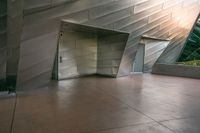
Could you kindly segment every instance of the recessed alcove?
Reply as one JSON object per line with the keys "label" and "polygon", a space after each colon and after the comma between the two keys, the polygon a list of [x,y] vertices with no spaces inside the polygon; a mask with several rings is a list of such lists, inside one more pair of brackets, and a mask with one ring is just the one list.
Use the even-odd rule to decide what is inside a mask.
{"label": "recessed alcove", "polygon": [[156,37],[143,36],[140,41],[136,55],[135,60],[133,64],[133,72],[136,73],[151,73],[154,65],[155,65],[157,61],[162,54],[165,50],[169,44],[170,42],[171,41],[167,39],[155,38]]}
{"label": "recessed alcove", "polygon": [[125,49],[129,34],[124,32],[116,31],[100,28],[89,26],[74,23],[63,21],[61,25],[61,29],[58,44],[57,54],[55,62],[54,70],[54,74],[57,79],[62,79],[78,77],[83,76],[96,74],[101,75],[116,77],[118,72],[123,54]]}

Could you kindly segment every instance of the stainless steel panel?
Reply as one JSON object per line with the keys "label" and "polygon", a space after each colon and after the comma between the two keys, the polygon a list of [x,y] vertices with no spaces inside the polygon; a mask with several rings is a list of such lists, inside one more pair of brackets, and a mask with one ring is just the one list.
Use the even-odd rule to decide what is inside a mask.
{"label": "stainless steel panel", "polygon": [[120,29],[134,23],[139,21],[150,16],[152,14],[156,13],[160,11],[162,7],[160,4],[159,6],[155,6],[151,8],[149,8],[149,9],[136,14],[131,14],[131,16],[124,18],[114,23],[116,29]]}
{"label": "stainless steel panel", "polygon": [[149,39],[142,39],[142,41],[145,45],[145,49],[144,62],[144,70],[142,71],[147,72],[151,72],[152,70],[153,65],[154,65],[163,52],[166,48],[170,42],[168,41],[157,40]]}
{"label": "stainless steel panel", "polygon": [[134,13],[138,13],[149,9],[150,8],[158,5],[162,5],[164,1],[165,0],[158,0],[160,1],[156,0],[149,0],[141,4],[136,5],[134,8]]}
{"label": "stainless steel panel", "polygon": [[37,38],[41,36],[44,36],[53,32],[57,32],[59,30],[60,22],[58,20],[54,20],[48,21],[50,20],[44,20],[46,21],[42,21],[38,23],[36,23],[31,25],[23,26],[23,32],[21,36],[21,41],[31,40],[32,39]]}
{"label": "stainless steel panel", "polygon": [[64,21],[62,27],[63,32],[60,38],[59,43],[58,67],[59,71],[58,75],[59,79],[69,78],[79,76],[93,74],[97,74],[113,76],[117,75],[122,56],[125,48],[128,37],[128,33],[124,33],[105,29],[92,27],[84,25],[70,23]]}
{"label": "stainless steel panel", "polygon": [[101,37],[98,37],[98,55],[97,70],[97,74],[108,75],[112,76],[116,76],[119,70],[120,62],[122,58],[128,36],[126,34],[122,34],[112,35],[113,34]]}
{"label": "stainless steel panel", "polygon": [[[43,85],[42,82],[37,82],[41,76],[42,79],[40,80],[44,80],[43,78],[45,77],[48,79],[45,79],[45,83],[46,83],[46,81],[51,79],[51,74],[53,66],[54,56],[55,58],[56,45],[55,45],[57,42],[58,32],[54,31],[54,32],[47,34],[23,41],[23,42],[21,45],[21,49],[19,66],[18,73],[18,84],[19,88],[23,88],[25,87],[27,83],[33,83],[35,82],[34,86],[38,86]],[[42,76],[44,73],[46,76]],[[45,74],[48,72],[50,74]],[[48,78],[46,77],[48,76],[49,76]],[[27,76],[22,76],[25,75]]]}
{"label": "stainless steel panel", "polygon": [[137,45],[135,45],[132,47],[126,47],[123,54],[120,65],[119,70],[117,76],[117,77],[126,76],[130,74],[131,71],[132,73],[133,67],[133,62],[134,62],[138,47],[138,43]]}
{"label": "stainless steel panel", "polygon": [[183,4],[182,3],[182,0],[166,0],[164,4],[164,9],[172,7],[179,5]]}
{"label": "stainless steel panel", "polygon": [[89,18],[88,17],[89,13],[88,15],[89,11],[87,10],[82,10],[84,11],[77,12],[67,15],[61,17],[62,20],[66,20],[72,22],[77,22],[81,23],[88,22]]}
{"label": "stainless steel panel", "polygon": [[138,47],[137,53],[135,57],[135,60],[133,64],[133,72],[143,72],[144,64],[144,59],[145,49],[145,45],[144,44],[140,44]]}
{"label": "stainless steel panel", "polygon": [[67,32],[67,30],[65,30],[62,34],[61,38],[60,36],[59,45],[58,65],[59,75],[58,73],[58,78],[61,79],[69,78],[77,76],[93,74],[96,73],[96,69],[97,51],[97,40],[96,36],[92,33],[83,32],[73,31]]}
{"label": "stainless steel panel", "polygon": [[75,0],[51,0],[52,2],[52,4],[58,4],[68,2],[73,1]]}
{"label": "stainless steel panel", "polygon": [[104,16],[108,14],[122,10],[131,6],[132,4],[131,0],[122,0],[124,1],[118,0],[120,1],[114,1],[102,6],[96,7],[91,9],[90,12],[90,18],[96,18]]}
{"label": "stainless steel panel", "polygon": [[148,22],[148,18],[145,18],[137,22],[131,24],[120,29],[120,30],[130,32],[140,29],[140,28],[145,26],[145,24],[146,26]]}
{"label": "stainless steel panel", "polygon": [[50,7],[51,3],[51,0],[41,0],[43,1],[39,0],[24,0],[24,8],[27,9],[36,8],[40,7],[47,6],[49,5]]}
{"label": "stainless steel panel", "polygon": [[47,10],[42,11],[31,14],[29,14],[24,18],[24,22],[29,25],[30,24],[36,23],[40,21],[45,20],[52,18],[53,19],[62,18],[64,16],[68,15],[88,9],[99,6],[105,5],[111,1],[114,1],[112,0],[101,0],[101,2],[98,1],[100,0],[87,0],[81,1],[83,0],[78,0],[71,3],[65,4],[51,8]]}
{"label": "stainless steel panel", "polygon": [[[189,25],[193,24],[190,20],[195,20],[195,18],[199,12],[199,0],[191,2],[187,0],[182,1],[176,0],[167,0],[163,1],[157,0],[130,0],[131,4],[127,5],[128,1],[119,0],[121,1],[109,0],[79,0],[73,2],[53,7],[46,10],[41,11],[30,14],[25,14],[23,22],[23,38],[21,42],[22,47],[20,52],[28,54],[24,51],[28,51],[34,47],[28,47],[29,42],[33,46],[31,42],[27,41],[27,47],[23,47],[25,40],[33,40],[39,36],[47,34],[52,33],[52,31],[59,31],[59,27],[54,26],[54,22],[59,22],[63,19],[75,22],[76,23],[83,23],[97,27],[105,27],[116,30],[133,25],[138,22],[145,18],[149,18],[148,23],[138,28],[132,27],[126,30],[132,32],[129,40],[128,39],[127,47],[124,52],[123,58],[121,63],[124,68],[122,74],[124,71],[127,75],[132,69],[132,64],[129,62],[133,62],[136,54],[138,41],[141,37],[143,35],[147,33],[156,37],[168,37],[168,32],[172,38],[172,41],[166,51],[162,54],[160,59],[165,62],[169,63],[173,63],[176,59],[179,53],[178,53],[182,48],[184,40],[183,37],[185,38],[189,33],[179,30],[172,32],[173,28],[170,27],[176,27],[176,29],[184,29],[188,31],[190,30],[190,28],[182,26],[180,22],[185,22]],[[49,36],[52,41],[49,45],[53,45],[55,49],[52,53],[48,52],[47,56],[50,57],[54,56],[56,48],[57,37],[52,38]],[[40,47],[40,51],[39,49],[32,50],[39,55],[47,47]],[[44,44],[44,42],[38,40],[34,42],[37,47]],[[161,17],[158,12],[165,12],[165,10],[167,14],[169,8],[169,15]],[[32,56],[27,56],[27,60],[37,60]],[[22,67],[25,58],[20,58],[20,65],[22,61]],[[189,15],[190,19],[186,19]],[[22,54],[21,57],[26,55]],[[52,63],[54,58],[49,58],[52,59]],[[18,16],[15,13],[14,16]],[[186,12],[187,14],[182,13]],[[48,27],[51,29],[50,31]],[[42,0],[41,3],[42,6]]]}
{"label": "stainless steel panel", "polygon": [[91,20],[84,23],[84,24],[98,26],[104,26],[110,24],[114,24],[112,23],[117,22],[124,19],[125,18],[132,15],[132,9],[130,8],[125,8],[125,9],[115,12],[111,14],[105,15],[101,17],[94,19]]}

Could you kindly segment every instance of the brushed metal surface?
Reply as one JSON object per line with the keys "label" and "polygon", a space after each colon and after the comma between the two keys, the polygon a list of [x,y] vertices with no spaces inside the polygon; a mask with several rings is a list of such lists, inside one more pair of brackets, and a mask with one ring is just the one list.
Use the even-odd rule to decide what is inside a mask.
{"label": "brushed metal surface", "polygon": [[135,59],[133,66],[133,72],[140,72],[150,73],[152,70],[152,68],[156,62],[159,58],[160,56],[166,48],[170,42],[169,40],[164,40],[162,39],[145,36],[143,36],[140,41]]}
{"label": "brushed metal surface", "polygon": [[[118,0],[78,0],[76,1],[59,5],[43,10],[29,14],[24,14],[23,25],[23,30],[21,42],[19,68],[18,75],[20,75],[25,72],[20,68],[24,65],[27,65],[26,60],[31,60],[35,63],[30,62],[29,66],[34,66],[36,62],[40,65],[41,61],[37,62],[38,56],[47,51],[44,60],[48,59],[53,63],[47,68],[52,69],[54,58],[56,50],[60,21],[65,20],[77,23],[86,24],[95,27],[104,27],[114,30],[118,30],[128,32],[130,32],[130,34],[120,66],[123,68],[117,74],[128,75],[132,68],[131,62],[133,62],[137,51],[137,45],[140,40],[141,36],[145,34],[157,37],[170,38],[171,42],[159,59],[159,62],[164,62],[170,64],[174,62],[178,56],[183,46],[184,40],[187,36],[196,17],[199,12],[199,0],[167,0],[163,1],[157,0]],[[55,37],[49,35],[49,39],[52,42],[44,41],[50,33],[55,33]],[[41,74],[38,69],[35,73],[40,77]],[[38,76],[26,80],[29,81],[34,79]],[[24,79],[19,81],[25,83],[26,79]],[[27,68],[26,72],[29,73],[30,69]],[[25,52],[31,50],[31,53]],[[51,48],[46,47],[48,44]],[[31,40],[35,40],[34,44]],[[40,46],[40,49],[35,48]],[[26,59],[21,57],[26,56]],[[37,40],[38,36],[41,38]],[[50,49],[54,47],[54,50]],[[50,77],[46,79],[47,81]]]}
{"label": "brushed metal surface", "polygon": [[98,55],[97,70],[97,74],[116,76],[117,75],[120,68],[119,68],[121,60],[123,57],[124,50],[127,42],[128,36],[128,34],[117,34],[117,32],[113,35],[104,35],[97,38],[99,39],[98,46]]}
{"label": "brushed metal surface", "polygon": [[143,73],[144,66],[144,62],[145,48],[145,44],[139,44],[136,56],[135,55],[135,59],[133,65],[133,71],[131,72],[136,73]]}
{"label": "brushed metal surface", "polygon": [[67,32],[63,32],[61,38],[60,36],[59,45],[58,66],[59,72],[59,76],[58,74],[59,79],[61,79],[73,77],[77,76],[93,74],[96,73],[97,63],[96,64],[97,56],[97,40],[96,35],[92,34],[94,33],[68,31]]}
{"label": "brushed metal surface", "polygon": [[158,59],[162,54],[170,42],[170,41],[155,40],[151,39],[142,39],[143,44],[144,42],[145,48],[144,63],[144,67],[143,72],[151,72],[152,70],[153,65],[155,64]]}
{"label": "brushed metal surface", "polygon": [[62,23],[61,31],[59,39],[59,47],[57,59],[58,69],[58,79],[63,79],[70,78],[87,75],[96,74],[111,76],[117,77],[116,76],[119,70],[119,66],[121,61],[126,44],[129,35],[130,34],[111,30],[95,27],[88,26],[64,21]]}

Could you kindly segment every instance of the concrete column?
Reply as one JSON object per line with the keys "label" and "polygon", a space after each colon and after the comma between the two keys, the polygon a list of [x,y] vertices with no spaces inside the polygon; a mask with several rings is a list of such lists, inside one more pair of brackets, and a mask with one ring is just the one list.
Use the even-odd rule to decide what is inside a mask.
{"label": "concrete column", "polygon": [[6,29],[7,17],[6,13],[7,15],[7,1],[5,0],[1,0],[0,3],[0,85],[2,80],[4,81],[6,77],[6,52],[7,54],[6,49]]}
{"label": "concrete column", "polygon": [[15,87],[16,85],[16,81],[17,77],[18,67],[20,52],[20,38],[22,30],[23,12],[23,0],[7,0],[7,39],[7,66],[6,70],[7,82],[9,86]]}

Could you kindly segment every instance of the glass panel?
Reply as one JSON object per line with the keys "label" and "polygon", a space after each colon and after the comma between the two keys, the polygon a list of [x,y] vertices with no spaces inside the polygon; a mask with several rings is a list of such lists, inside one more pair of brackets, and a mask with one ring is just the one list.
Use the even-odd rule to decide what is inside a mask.
{"label": "glass panel", "polygon": [[188,36],[188,40],[187,40],[184,48],[181,54],[179,59],[178,60],[177,64],[189,65],[196,66],[200,66],[200,16],[199,16],[191,32],[189,38]]}

